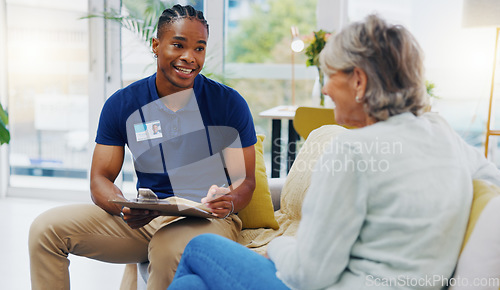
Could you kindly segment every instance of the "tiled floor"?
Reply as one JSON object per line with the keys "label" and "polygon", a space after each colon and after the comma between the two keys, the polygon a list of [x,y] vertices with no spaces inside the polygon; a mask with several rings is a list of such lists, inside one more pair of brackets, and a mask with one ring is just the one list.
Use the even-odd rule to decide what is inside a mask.
{"label": "tiled floor", "polygon": [[[27,242],[29,229],[31,223],[37,215],[46,210],[53,207],[66,204],[67,203],[44,200],[27,199],[19,198],[0,198],[0,289],[11,290],[18,290],[31,289],[30,283],[29,262]],[[71,289],[74,290],[104,289],[108,290],[119,289],[120,283],[124,268],[124,265],[119,265],[100,262],[76,256],[70,256],[70,269]]]}

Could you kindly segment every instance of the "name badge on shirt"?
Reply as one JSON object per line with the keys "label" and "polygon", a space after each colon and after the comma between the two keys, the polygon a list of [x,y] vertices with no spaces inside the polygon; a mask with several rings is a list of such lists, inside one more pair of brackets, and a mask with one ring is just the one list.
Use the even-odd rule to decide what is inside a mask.
{"label": "name badge on shirt", "polygon": [[163,137],[161,130],[161,125],[159,120],[155,120],[157,121],[152,121],[144,123],[140,123],[134,124],[134,128],[137,142],[159,138]]}

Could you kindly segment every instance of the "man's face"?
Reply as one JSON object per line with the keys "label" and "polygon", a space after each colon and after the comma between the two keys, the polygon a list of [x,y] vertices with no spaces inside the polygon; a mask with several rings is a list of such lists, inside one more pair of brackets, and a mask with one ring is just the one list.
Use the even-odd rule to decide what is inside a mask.
{"label": "man's face", "polygon": [[195,77],[197,76],[203,67],[205,59],[205,53],[208,37],[208,32],[206,26],[198,20],[193,20],[186,18],[182,18],[169,24],[163,26],[161,35],[159,39],[153,38],[153,51],[157,56],[157,69],[156,84],[159,95],[161,97],[193,87]]}

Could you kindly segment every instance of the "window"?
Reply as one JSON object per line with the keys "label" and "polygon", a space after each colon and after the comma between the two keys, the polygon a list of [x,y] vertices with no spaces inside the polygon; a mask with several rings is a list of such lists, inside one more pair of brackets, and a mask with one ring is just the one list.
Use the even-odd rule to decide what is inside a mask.
{"label": "window", "polygon": [[[253,116],[257,132],[268,136],[267,140],[271,140],[271,124],[270,120],[259,117],[259,113],[263,111],[279,105],[319,105],[319,98],[314,101],[311,95],[317,74],[317,70],[312,67],[306,68],[306,59],[304,53],[296,53],[292,56],[290,46],[292,38],[291,31],[291,26],[297,26],[302,38],[316,30],[316,0],[297,1],[289,0],[244,0],[240,1],[227,1],[225,12],[225,37],[224,82],[236,89],[248,102]],[[271,141],[264,143],[266,155],[270,152]],[[295,104],[292,104],[292,86],[295,86]],[[287,130],[281,130],[286,140]],[[294,69],[295,77],[292,82],[292,69]],[[265,161],[269,162],[270,158],[266,156]],[[268,172],[272,166],[267,164]],[[285,164],[280,167],[286,169]],[[282,158],[284,163],[287,158]]]}
{"label": "window", "polygon": [[[251,109],[256,123],[260,130],[267,132],[268,120],[259,120],[258,116],[259,112],[277,105],[291,104],[291,66],[292,52],[290,48],[291,36],[291,25],[297,25],[303,36],[315,30],[316,24],[316,0],[299,1],[283,0],[247,0],[243,1],[227,1],[225,28],[226,43],[225,58],[225,75],[227,83],[237,89],[247,100],[251,105]],[[296,88],[297,104],[306,105],[311,103],[311,93],[316,73],[313,68],[305,69],[305,57],[302,53],[295,55]]]}
{"label": "window", "polygon": [[[8,99],[9,103],[11,140],[10,147],[10,185],[16,187],[35,186],[49,188],[56,186],[60,188],[89,187],[85,184],[89,165],[89,140],[88,57],[88,21],[78,19],[87,12],[88,0],[62,1],[38,1],[6,0],[7,19]],[[54,182],[52,178],[58,178],[58,182]]]}

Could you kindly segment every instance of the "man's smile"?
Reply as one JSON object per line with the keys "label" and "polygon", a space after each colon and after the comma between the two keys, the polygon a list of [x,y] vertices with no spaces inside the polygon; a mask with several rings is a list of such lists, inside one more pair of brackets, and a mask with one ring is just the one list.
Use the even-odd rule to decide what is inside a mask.
{"label": "man's smile", "polygon": [[191,69],[182,67],[174,66],[174,67],[177,71],[182,73],[188,75],[194,72],[195,70],[196,69]]}

